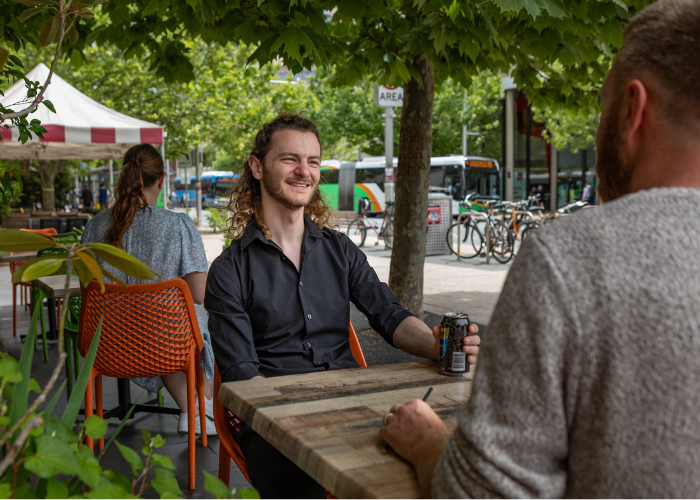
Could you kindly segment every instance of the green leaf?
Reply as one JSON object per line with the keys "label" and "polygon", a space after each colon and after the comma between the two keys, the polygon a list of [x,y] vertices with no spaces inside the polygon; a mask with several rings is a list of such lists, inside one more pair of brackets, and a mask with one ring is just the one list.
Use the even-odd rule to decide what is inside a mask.
{"label": "green leaf", "polygon": [[51,101],[44,99],[42,102],[51,112],[56,113],[54,106]]}
{"label": "green leaf", "polygon": [[61,481],[57,479],[52,477],[47,480],[46,498],[58,498],[62,499],[68,497],[68,486]]}
{"label": "green leaf", "polygon": [[93,277],[88,268],[78,259],[74,259],[73,263],[73,267],[75,270],[83,287],[86,287],[92,279]]}
{"label": "green leaf", "polygon": [[227,485],[222,481],[208,472],[202,469],[205,476],[205,490],[212,494],[215,499],[231,499],[231,493],[229,490]]}
{"label": "green leaf", "polygon": [[115,443],[120,451],[122,455],[127,462],[129,464],[133,474],[136,475],[143,469],[143,462],[141,458],[137,452],[127,446],[121,444],[117,441]]}
{"label": "green leaf", "polygon": [[[10,420],[13,425],[26,412],[27,406],[27,402],[32,360],[34,352],[34,345],[37,333],[37,328],[39,307],[35,307],[32,316],[30,325],[21,354],[19,364],[19,369],[22,376],[22,381],[18,382],[14,387],[13,397],[10,409]],[[2,232],[11,230],[3,230]]]}
{"label": "green leaf", "polygon": [[56,246],[54,241],[41,235],[26,231],[22,231],[14,229],[5,229],[0,232],[0,251],[11,251],[15,252],[36,251]]}
{"label": "green leaf", "polygon": [[152,438],[152,443],[154,448],[159,448],[165,445],[166,443],[165,439],[159,434],[158,434]]}
{"label": "green leaf", "polygon": [[38,257],[40,258],[33,259],[20,266],[13,276],[13,283],[28,281],[47,276],[49,276],[60,269],[67,259],[64,257]]}
{"label": "green leaf", "polygon": [[90,243],[85,245],[97,256],[116,268],[135,278],[152,280],[156,274],[161,278],[160,274],[155,273],[147,266],[139,260],[126,252],[111,245],[96,243]]}
{"label": "green leaf", "polygon": [[246,499],[259,499],[261,498],[259,492],[254,488],[241,488],[235,498]]}
{"label": "green leaf", "polygon": [[45,422],[50,417],[56,404],[57,404],[59,398],[62,394],[65,386],[67,382],[65,379],[48,404],[45,408],[41,415]]}
{"label": "green leaf", "polygon": [[28,19],[35,15],[50,9],[50,7],[43,7],[39,8],[33,8],[27,9],[20,14],[19,20],[22,24],[23,23]]}
{"label": "green leaf", "polygon": [[100,439],[106,434],[108,425],[105,420],[96,415],[92,415],[84,422],[85,428],[85,432],[87,436],[93,439]]}
{"label": "green leaf", "polygon": [[67,444],[78,443],[79,437],[76,433],[69,429],[55,416],[49,416],[46,421],[46,425],[44,430],[44,434]]}
{"label": "green leaf", "polygon": [[180,489],[174,474],[168,470],[160,468],[154,470],[155,474],[155,478],[151,481],[151,485],[159,494],[161,498],[179,498],[183,495]]}
{"label": "green leaf", "polygon": [[84,363],[80,370],[72,392],[62,417],[62,422],[71,428],[75,425],[75,421],[79,411],[86,389],[90,372],[92,368],[98,347],[102,324],[102,318],[100,318],[98,325],[89,350]]}
{"label": "green leaf", "polygon": [[46,0],[13,0],[14,2],[29,6],[36,6],[47,3]]}
{"label": "green leaf", "polygon": [[0,380],[6,383],[16,383],[22,381],[22,375],[19,370],[19,363],[13,358],[6,354],[2,353],[0,360]]}
{"label": "green leaf", "polygon": [[123,428],[130,417],[135,408],[135,405],[132,405],[113,434],[110,437],[106,444],[101,454],[98,456],[100,460],[109,447],[116,438]]}
{"label": "green leaf", "polygon": [[[5,483],[0,483],[0,498],[4,499],[9,498],[12,496],[12,487],[11,483],[7,482]],[[15,497],[18,498],[20,497]]]}
{"label": "green leaf", "polygon": [[176,469],[172,461],[169,457],[162,455],[156,454],[152,454],[152,461],[153,465],[158,465],[167,469],[174,470]]}
{"label": "green leaf", "polygon": [[54,40],[59,30],[61,16],[57,14],[51,18],[52,19],[47,20],[42,28],[39,38],[42,47],[45,47],[51,44]]}
{"label": "green leaf", "polygon": [[138,498],[130,493],[130,489],[128,490],[124,489],[121,485],[104,481],[96,488],[89,493],[85,494],[85,497],[96,499],[111,499],[134,498]]}
{"label": "green leaf", "polygon": [[493,0],[496,5],[501,9],[501,12],[507,12],[509,11],[518,12],[524,8],[532,17],[536,17],[541,13],[540,6],[536,0]]}
{"label": "green leaf", "polygon": [[36,440],[37,451],[34,455],[27,458],[24,463],[24,467],[31,472],[42,478],[48,478],[60,473],[67,474],[74,476],[79,474],[80,470],[73,451],[69,445],[56,438],[45,435],[41,435]]}
{"label": "green leaf", "polygon": [[299,50],[299,37],[298,33],[299,29],[295,27],[290,27],[280,34],[276,41],[271,45],[270,51],[277,53],[283,44],[284,46],[286,54],[291,58],[296,60],[301,63],[303,60]]}
{"label": "green leaf", "polygon": [[81,261],[89,271],[92,276],[98,281],[101,287],[101,292],[104,293],[105,289],[103,275],[101,268],[95,259],[91,252],[85,249],[81,249],[80,251],[76,252],[75,257]]}
{"label": "green leaf", "polygon": [[104,475],[108,480],[120,486],[126,491],[131,491],[131,484],[128,478],[127,478],[122,474],[118,472],[111,470],[105,470]]}
{"label": "green leaf", "polygon": [[30,381],[28,389],[29,392],[33,392],[40,393],[42,392],[41,388],[39,384],[35,378],[31,378]]}
{"label": "green leaf", "polygon": [[77,458],[81,472],[79,475],[80,480],[92,488],[96,488],[98,487],[103,476],[103,471],[98,461],[95,457],[92,450],[85,446],[84,446]]}
{"label": "green leaf", "polygon": [[1,46],[0,47],[0,72],[4,68],[9,58],[10,54],[8,50]]}

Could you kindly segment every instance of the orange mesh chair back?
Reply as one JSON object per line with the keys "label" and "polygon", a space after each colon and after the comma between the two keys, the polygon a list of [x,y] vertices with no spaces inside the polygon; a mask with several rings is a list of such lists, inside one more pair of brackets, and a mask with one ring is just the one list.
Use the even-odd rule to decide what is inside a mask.
{"label": "orange mesh chair back", "polygon": [[[230,480],[230,461],[233,460],[249,483],[251,482],[247,470],[247,460],[242,454],[240,447],[233,437],[230,431],[229,426],[234,418],[238,418],[218,400],[218,392],[222,382],[216,363],[215,370],[213,390],[214,419],[220,442],[219,451],[219,472],[218,476],[228,487]],[[351,323],[349,324],[349,338],[351,350],[354,357],[359,366],[363,368],[367,366],[360,344],[355,331]],[[335,498],[331,494],[327,492],[329,498]]]}
{"label": "orange mesh chair back", "polygon": [[[158,376],[184,371],[187,377],[189,464],[189,488],[195,489],[195,376],[199,399],[202,446],[207,446],[206,425],[202,371],[199,362],[200,355],[204,346],[189,288],[182,278],[162,282],[124,287],[114,284],[105,284],[106,290],[102,295],[98,282],[93,281],[83,290],[78,341],[80,353],[85,356],[88,351],[101,317],[103,321],[99,345],[85,396],[85,417],[89,417],[93,411],[93,379],[95,383],[97,403],[97,414],[103,416],[102,401],[101,375],[120,378],[130,378]],[[93,447],[92,440],[87,438],[87,446]],[[103,439],[98,448],[103,449]]]}
{"label": "orange mesh chair back", "polygon": [[[17,312],[16,313],[17,291],[17,287],[21,286],[20,295],[20,304],[24,304],[25,311],[27,310],[28,302],[28,292],[31,282],[21,282],[19,283],[13,283],[13,336],[16,336]],[[21,229],[23,231],[31,232],[39,234],[54,235],[58,232],[53,228],[37,230]],[[12,276],[16,270],[29,259],[20,261],[10,262],[10,269]]]}

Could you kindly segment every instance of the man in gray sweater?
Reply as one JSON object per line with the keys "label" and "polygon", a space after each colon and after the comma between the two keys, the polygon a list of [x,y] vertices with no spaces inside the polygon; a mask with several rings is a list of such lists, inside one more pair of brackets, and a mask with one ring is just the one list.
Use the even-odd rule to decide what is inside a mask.
{"label": "man in gray sweater", "polygon": [[601,91],[604,105],[598,136],[598,189],[604,205],[555,222],[537,231],[525,242],[509,274],[482,347],[471,398],[452,437],[428,405],[418,400],[395,408],[379,435],[415,466],[423,494],[446,497],[700,497],[700,338],[700,15],[700,0],[659,0],[633,18],[625,32],[625,43]]}

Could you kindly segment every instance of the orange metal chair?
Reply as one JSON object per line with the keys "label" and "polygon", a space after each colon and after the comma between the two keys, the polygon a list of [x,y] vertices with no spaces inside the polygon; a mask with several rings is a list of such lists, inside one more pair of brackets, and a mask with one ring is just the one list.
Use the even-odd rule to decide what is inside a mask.
{"label": "orange metal chair", "polygon": [[[102,375],[126,379],[141,377],[158,376],[184,371],[187,376],[189,467],[189,489],[195,489],[195,376],[199,400],[202,447],[207,447],[206,422],[203,383],[203,373],[199,363],[201,352],[204,346],[189,288],[185,281],[180,278],[151,284],[132,285],[125,288],[116,284],[105,284],[106,290],[102,295],[98,282],[93,281],[83,290],[78,339],[80,354],[86,356],[101,316],[103,321],[99,345],[85,394],[85,419],[93,414],[93,380],[95,386],[97,414],[103,417],[102,384]],[[104,448],[104,439],[99,440],[99,451]],[[88,446],[93,449],[92,439],[86,438]]]}
{"label": "orange metal chair", "polygon": [[[22,288],[20,292],[20,304],[23,304],[26,312],[29,302],[28,297],[31,286],[31,282],[21,282],[19,283],[13,283],[13,336],[16,336],[17,313],[16,309],[17,295],[17,287],[21,286]],[[37,230],[21,229],[23,231],[31,232],[39,234],[54,235],[58,232],[53,228]],[[14,275],[15,271],[29,259],[21,261],[10,262],[10,270],[12,275]]]}
{"label": "orange metal chair", "polygon": [[[249,483],[251,482],[247,470],[247,460],[242,454],[240,447],[231,434],[229,428],[230,419],[235,417],[233,413],[220,402],[218,400],[218,392],[222,382],[218,368],[215,363],[215,371],[213,389],[213,400],[215,423],[220,442],[219,451],[219,472],[218,476],[228,487],[230,480],[230,461],[233,460]],[[351,350],[354,357],[359,366],[363,368],[367,366],[357,335],[351,323],[349,324],[349,338]],[[329,493],[329,498],[333,498]]]}

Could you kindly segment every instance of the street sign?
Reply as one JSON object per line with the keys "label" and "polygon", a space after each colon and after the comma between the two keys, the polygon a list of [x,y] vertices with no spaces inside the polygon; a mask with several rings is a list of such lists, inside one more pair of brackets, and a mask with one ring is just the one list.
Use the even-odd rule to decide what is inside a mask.
{"label": "street sign", "polygon": [[375,84],[374,89],[374,103],[380,106],[387,107],[399,107],[403,106],[403,100],[404,92],[402,87],[397,87],[379,86]]}
{"label": "street sign", "polygon": [[196,167],[197,163],[197,149],[193,148],[186,154],[182,156],[177,159],[178,164],[178,168],[191,168]]}

